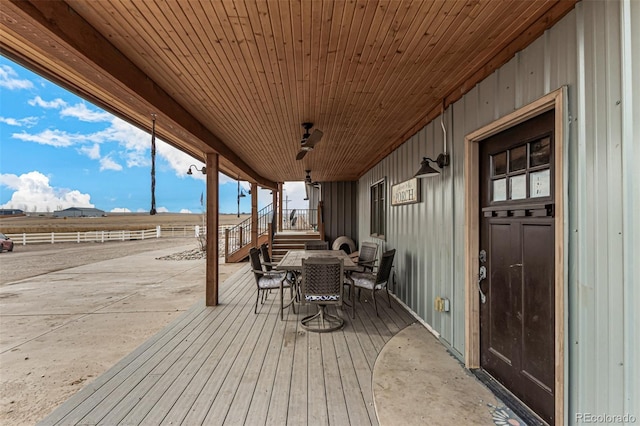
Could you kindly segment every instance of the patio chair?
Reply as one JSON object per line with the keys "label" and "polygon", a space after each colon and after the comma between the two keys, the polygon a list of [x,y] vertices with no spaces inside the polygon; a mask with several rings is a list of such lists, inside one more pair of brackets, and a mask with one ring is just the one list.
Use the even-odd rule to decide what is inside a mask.
{"label": "patio chair", "polygon": [[[285,272],[275,271],[267,271],[263,270],[260,258],[260,253],[258,249],[254,247],[250,249],[249,256],[257,287],[257,293],[254,311],[257,315],[258,300],[262,297],[263,304],[269,290],[274,289],[280,289],[280,311],[281,319],[283,319],[283,309],[291,304],[294,314],[296,313],[293,303],[293,288],[292,284],[287,278]],[[290,288],[291,300],[285,307],[284,302],[284,288]]]}
{"label": "patio chair", "polygon": [[309,241],[305,241],[305,250],[328,250],[328,245],[327,241],[319,240],[311,240]]}
{"label": "patio chair", "polygon": [[[349,277],[354,287],[358,292],[358,299],[360,296],[360,289],[366,289],[371,291],[376,314],[379,317],[378,313],[375,292],[382,290],[386,290],[389,306],[391,307],[388,285],[390,279],[393,262],[396,250],[392,249],[383,253],[381,262],[376,272],[352,272]],[[353,313],[355,316],[355,300],[353,306]]]}
{"label": "patio chair", "polygon": [[270,256],[268,246],[269,245],[265,243],[260,246],[260,252],[262,256],[262,266],[263,264],[265,270],[268,271],[272,271],[273,267],[277,265],[277,263],[272,262]]}
{"label": "patio chair", "polygon": [[318,304],[318,310],[316,314],[304,317],[301,321],[301,325],[304,329],[315,332],[327,332],[339,329],[344,325],[344,321],[341,317],[329,314],[325,310],[327,305],[334,305],[341,308],[343,301],[343,290],[344,272],[342,260],[335,258],[327,258],[311,257],[302,261],[301,300],[302,304]]}
{"label": "patio chair", "polygon": [[377,258],[378,245],[372,242],[362,242],[361,246],[359,251],[350,256],[354,262],[358,264],[359,268],[358,272],[369,272],[373,271]]}

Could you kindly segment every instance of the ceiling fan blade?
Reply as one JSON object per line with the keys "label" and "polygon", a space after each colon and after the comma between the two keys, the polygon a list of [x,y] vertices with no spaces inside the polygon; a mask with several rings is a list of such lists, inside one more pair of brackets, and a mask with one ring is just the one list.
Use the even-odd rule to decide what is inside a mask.
{"label": "ceiling fan blade", "polygon": [[323,136],[323,132],[317,129],[316,128],[302,145],[304,147],[309,148],[313,148],[315,144],[317,144]]}
{"label": "ceiling fan blade", "polygon": [[299,151],[296,157],[296,160],[300,160],[305,156],[308,151],[309,150],[303,150]]}

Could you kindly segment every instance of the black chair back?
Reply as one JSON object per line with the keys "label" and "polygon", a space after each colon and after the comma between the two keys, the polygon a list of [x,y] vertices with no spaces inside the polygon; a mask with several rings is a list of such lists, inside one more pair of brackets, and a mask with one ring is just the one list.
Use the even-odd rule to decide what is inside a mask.
{"label": "black chair back", "polygon": [[267,244],[262,244],[260,248],[260,251],[262,255],[262,259],[264,263],[265,261],[264,267],[266,271],[270,271],[272,270],[272,266],[270,265],[271,261]]}
{"label": "black chair back", "polygon": [[313,240],[311,241],[305,241],[305,250],[328,250],[328,243],[327,241],[317,240]]}
{"label": "black chair back", "polygon": [[389,281],[390,274],[392,269],[394,257],[397,249],[393,249],[383,253],[381,262],[377,272],[376,279],[376,284],[385,283]]}

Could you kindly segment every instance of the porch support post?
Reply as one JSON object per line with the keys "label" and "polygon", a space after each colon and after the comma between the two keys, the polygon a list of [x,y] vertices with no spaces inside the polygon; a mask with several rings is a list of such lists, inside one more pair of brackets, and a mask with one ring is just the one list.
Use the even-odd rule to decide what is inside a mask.
{"label": "porch support post", "polygon": [[278,197],[279,201],[278,206],[278,231],[282,233],[283,227],[283,210],[282,205],[283,199],[282,194],[283,196],[283,183],[279,182],[278,185]]}
{"label": "porch support post", "polygon": [[206,213],[206,306],[216,306],[219,302],[218,296],[219,285],[218,240],[219,236],[218,232],[219,198],[219,158],[218,154],[208,152],[205,156],[207,172],[206,177],[206,190],[207,194]]}
{"label": "porch support post", "polygon": [[258,185],[254,181],[251,185],[251,242],[253,247],[258,247]]}
{"label": "porch support post", "polygon": [[[277,223],[280,223],[280,219],[281,215],[280,209],[278,207],[278,192],[276,189],[272,190],[272,205],[273,209],[274,219],[271,223],[275,227]],[[271,238],[271,234],[270,232],[270,236]],[[279,184],[278,187],[279,189]]]}

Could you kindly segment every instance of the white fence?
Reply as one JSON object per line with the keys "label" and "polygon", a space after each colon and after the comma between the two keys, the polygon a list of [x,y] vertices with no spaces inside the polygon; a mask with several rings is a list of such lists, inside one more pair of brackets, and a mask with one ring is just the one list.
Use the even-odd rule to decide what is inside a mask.
{"label": "white fence", "polygon": [[71,232],[30,233],[14,234],[6,234],[17,244],[25,245],[28,244],[49,243],[53,244],[55,243],[76,242],[74,243],[91,242],[124,241],[131,240],[142,240],[161,237],[161,227],[155,229],[141,230],[91,231]]}
{"label": "white fence", "polygon": [[[73,243],[94,242],[122,241],[135,240],[143,240],[155,238],[200,238],[201,233],[206,233],[206,227],[197,225],[189,226],[159,226],[154,229],[140,230],[131,231],[127,230],[97,231],[63,232],[5,234],[13,240],[16,245],[36,244],[51,243],[49,244],[75,242]],[[224,253],[225,241],[225,229],[231,227],[231,225],[225,225],[218,228],[219,253]]]}

